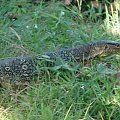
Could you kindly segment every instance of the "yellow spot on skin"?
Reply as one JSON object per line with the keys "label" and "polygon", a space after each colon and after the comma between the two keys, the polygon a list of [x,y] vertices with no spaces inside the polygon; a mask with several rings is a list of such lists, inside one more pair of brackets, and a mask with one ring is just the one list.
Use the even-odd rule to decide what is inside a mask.
{"label": "yellow spot on skin", "polygon": [[8,66],[4,68],[6,69],[4,70],[9,71],[10,69],[10,67]]}
{"label": "yellow spot on skin", "polygon": [[25,70],[29,69],[28,68],[28,66],[26,65],[22,65],[22,69]]}

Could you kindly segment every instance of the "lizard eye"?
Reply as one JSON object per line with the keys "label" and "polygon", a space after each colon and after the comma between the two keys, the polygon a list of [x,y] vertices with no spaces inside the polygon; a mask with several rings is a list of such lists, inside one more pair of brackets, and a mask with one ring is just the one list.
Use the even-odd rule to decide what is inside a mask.
{"label": "lizard eye", "polygon": [[107,45],[105,45],[105,49],[108,49],[110,47]]}
{"label": "lizard eye", "polygon": [[116,47],[119,48],[120,48],[120,44],[117,44]]}

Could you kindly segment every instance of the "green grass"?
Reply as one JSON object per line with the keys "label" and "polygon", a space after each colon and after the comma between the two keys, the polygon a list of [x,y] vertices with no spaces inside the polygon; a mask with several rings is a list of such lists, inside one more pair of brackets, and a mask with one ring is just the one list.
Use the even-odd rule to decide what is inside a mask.
{"label": "green grass", "polygon": [[[4,120],[6,116],[6,120],[112,120],[120,120],[120,87],[118,83],[120,78],[115,77],[120,68],[120,57],[114,55],[103,58],[97,58],[88,62],[87,64],[81,63],[80,64],[72,63],[74,65],[70,66],[68,62],[67,64],[58,62],[56,66],[48,68],[43,68],[43,73],[40,77],[33,81],[25,88],[13,90],[7,88],[5,89],[1,87],[0,90],[0,120]],[[116,41],[120,41],[119,34],[114,34],[114,32],[111,33],[112,24],[110,24],[110,20],[98,20],[94,22],[89,19],[86,20],[83,15],[79,13],[76,7],[70,8],[66,8],[59,2],[48,2],[46,5],[43,1],[38,5],[34,5],[24,0],[20,0],[20,2],[16,2],[16,0],[12,0],[10,1],[6,1],[1,3],[0,8],[1,9],[0,14],[0,58],[5,58],[12,57],[29,54],[29,55],[36,54],[41,54],[47,51],[54,51],[58,49],[69,47],[74,47],[77,45],[85,43],[92,41],[104,39],[108,39]],[[11,13],[17,17],[17,20],[11,19]],[[60,69],[61,65],[65,69]]]}

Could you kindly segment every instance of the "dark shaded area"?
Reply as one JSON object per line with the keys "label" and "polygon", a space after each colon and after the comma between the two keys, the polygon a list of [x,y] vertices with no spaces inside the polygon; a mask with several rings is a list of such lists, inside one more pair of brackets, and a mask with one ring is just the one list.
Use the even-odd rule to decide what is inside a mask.
{"label": "dark shaded area", "polygon": [[71,0],[73,1],[69,0],[65,0],[65,4],[68,5],[74,5],[79,7],[81,4],[81,12],[89,11],[89,9],[94,9],[92,10],[96,12],[94,13],[98,13],[98,12],[102,13],[103,18],[105,18],[105,14],[106,8],[104,7],[107,7],[109,15],[110,14],[112,14],[112,12],[117,10],[118,9],[117,6],[119,3],[119,1],[115,0],[83,0],[81,1],[79,0],[79,4],[77,0]]}
{"label": "dark shaded area", "polygon": [[[83,15],[87,17],[89,16],[91,11],[94,13],[100,14],[98,16],[97,14],[97,19],[102,18],[100,19],[105,19],[106,17],[106,7],[107,9],[109,14],[111,14],[115,11],[119,9],[117,7],[119,3],[119,1],[117,0],[59,0],[59,1],[63,2],[66,6],[77,6],[80,10]],[[45,3],[50,1],[54,1],[57,2],[58,0],[31,0],[31,4],[32,3],[35,5],[37,5],[41,3],[41,2]]]}

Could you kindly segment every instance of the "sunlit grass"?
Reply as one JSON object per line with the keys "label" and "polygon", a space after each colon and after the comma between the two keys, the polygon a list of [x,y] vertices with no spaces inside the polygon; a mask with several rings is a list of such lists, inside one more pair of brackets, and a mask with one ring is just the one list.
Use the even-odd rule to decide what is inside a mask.
{"label": "sunlit grass", "polygon": [[13,116],[12,118],[12,115],[10,111],[9,112],[9,108],[5,109],[2,107],[0,107],[0,120],[12,120],[10,119],[14,120],[13,119],[15,120],[19,120],[15,118],[15,119],[14,118]]}
{"label": "sunlit grass", "polygon": [[110,14],[108,8],[109,7],[105,6],[106,12],[106,17],[105,24],[106,30],[110,35],[112,33],[114,35],[120,35],[120,23],[119,14],[118,11],[119,13],[119,9],[117,6],[115,11],[112,5],[111,8]]}

